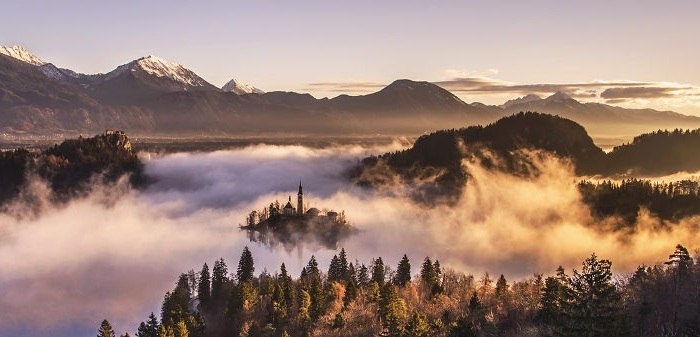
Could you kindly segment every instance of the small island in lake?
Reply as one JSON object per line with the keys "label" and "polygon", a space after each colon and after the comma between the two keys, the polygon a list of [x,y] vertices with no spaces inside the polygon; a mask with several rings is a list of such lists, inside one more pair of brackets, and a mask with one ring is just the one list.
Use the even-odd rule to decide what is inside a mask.
{"label": "small island in lake", "polygon": [[246,218],[246,224],[240,227],[248,232],[250,241],[259,242],[271,247],[281,244],[288,249],[292,249],[303,243],[319,244],[325,248],[335,249],[340,241],[357,231],[347,222],[344,211],[338,212],[331,210],[322,211],[314,207],[305,210],[303,188],[300,180],[298,191],[296,207],[292,204],[291,195],[283,208],[277,200],[259,211],[251,211]]}

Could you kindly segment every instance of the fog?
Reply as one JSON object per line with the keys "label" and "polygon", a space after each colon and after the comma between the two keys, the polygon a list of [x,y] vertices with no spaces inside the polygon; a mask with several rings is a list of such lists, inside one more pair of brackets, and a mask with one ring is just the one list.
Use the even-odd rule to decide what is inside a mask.
{"label": "fog", "polygon": [[[609,232],[602,229],[618,220],[608,218],[597,224],[580,198],[575,183],[579,180],[567,162],[539,154],[533,157],[541,173],[535,177],[518,177],[487,170],[467,160],[462,164],[472,174],[456,206],[427,207],[411,200],[410,185],[374,191],[352,186],[343,173],[363,156],[401,149],[399,142],[372,147],[342,146],[313,149],[300,146],[257,145],[239,149],[206,153],[140,154],[146,164],[146,173],[156,180],[144,191],[131,190],[124,180],[114,186],[98,187],[88,196],[58,207],[43,202],[38,216],[19,216],[27,206],[19,202],[12,205],[12,215],[0,215],[0,321],[0,335],[93,336],[102,319],[109,318],[118,333],[133,332],[152,310],[158,314],[163,295],[174,287],[178,275],[223,257],[234,271],[243,247],[249,245],[255,258],[256,274],[266,269],[274,274],[283,261],[295,277],[314,253],[324,271],[335,251],[308,244],[290,251],[262,246],[248,241],[246,234],[238,229],[248,212],[295,194],[300,179],[304,185],[305,201],[311,207],[343,210],[358,233],[338,245],[346,249],[350,258],[367,264],[378,255],[393,269],[406,252],[416,274],[425,255],[438,260],[444,266],[475,275],[503,273],[510,280],[522,279],[536,273],[552,274],[559,264],[570,270],[592,253],[612,260],[615,273],[627,273],[640,264],[663,262],[678,242],[693,250],[700,237],[696,219],[686,219],[669,226],[643,211],[635,232]],[[33,182],[26,193],[35,200],[44,200],[47,189],[39,182]]]}

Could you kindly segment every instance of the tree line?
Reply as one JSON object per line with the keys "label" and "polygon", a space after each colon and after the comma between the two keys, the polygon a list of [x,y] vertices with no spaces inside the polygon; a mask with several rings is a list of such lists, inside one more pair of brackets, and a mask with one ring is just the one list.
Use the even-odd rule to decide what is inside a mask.
{"label": "tree line", "polygon": [[[592,255],[584,260],[580,268],[568,272],[560,266],[552,276],[537,275],[511,283],[502,275],[494,279],[488,272],[478,277],[442,267],[438,261],[427,256],[417,268],[404,254],[395,268],[386,265],[380,256],[367,264],[350,261],[344,248],[331,259],[327,271],[321,270],[316,259],[312,256],[298,278],[291,277],[283,262],[275,275],[264,271],[256,275],[253,257],[249,249],[244,247],[236,269],[230,273],[224,259],[218,259],[211,268],[205,263],[199,272],[191,271],[180,276],[173,290],[164,296],[159,319],[153,312],[137,327],[136,337],[283,336],[388,336],[396,337],[465,336],[694,336],[700,335],[700,307],[699,302],[700,260],[693,259],[685,247],[678,245],[664,264],[640,267],[631,275],[613,275],[611,261]],[[98,329],[98,337],[115,336],[112,326],[105,319]]]}
{"label": "tree line", "polygon": [[619,216],[623,218],[628,226],[635,223],[639,212],[642,207],[646,208],[654,215],[664,220],[676,221],[689,216],[700,214],[700,182],[693,180],[684,180],[666,183],[655,183],[648,180],[634,179],[627,179],[617,183],[608,180],[597,183],[593,183],[589,181],[582,181],[578,184],[578,188],[581,193],[583,201],[590,207],[594,215],[601,218],[611,216]]}

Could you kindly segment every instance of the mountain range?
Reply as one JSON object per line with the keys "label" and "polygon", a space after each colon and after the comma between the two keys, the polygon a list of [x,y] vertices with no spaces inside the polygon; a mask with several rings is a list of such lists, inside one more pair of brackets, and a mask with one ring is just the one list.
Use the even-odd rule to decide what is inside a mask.
{"label": "mountain range", "polygon": [[545,98],[531,95],[509,101],[501,106],[466,103],[450,92],[432,83],[402,79],[395,81],[377,92],[358,96],[341,95],[333,98],[316,98],[308,94],[281,91],[267,92],[233,79],[220,89],[182,65],[151,56],[142,57],[122,65],[105,74],[83,74],[48,63],[21,47],[0,47],[0,132],[11,135],[32,135],[94,133],[109,129],[122,129],[136,135],[175,135],[190,136],[213,135],[284,134],[363,135],[386,134],[418,135],[432,130],[459,127],[470,124],[488,123],[520,111],[535,111],[559,115],[583,124],[592,135],[623,134],[631,135],[658,129],[700,127],[700,118],[671,112],[648,109],[627,109],[599,103],[581,103],[561,92]]}

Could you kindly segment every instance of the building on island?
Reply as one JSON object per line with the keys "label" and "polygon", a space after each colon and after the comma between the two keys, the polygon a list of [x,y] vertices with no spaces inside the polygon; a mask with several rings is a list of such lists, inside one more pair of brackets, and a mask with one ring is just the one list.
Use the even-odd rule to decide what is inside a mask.
{"label": "building on island", "polygon": [[[338,220],[338,213],[334,211],[329,211],[324,214],[318,208],[312,207],[305,211],[304,204],[303,192],[303,188],[301,180],[298,187],[297,201],[296,208],[292,203],[291,196],[288,197],[288,201],[279,213],[275,213],[287,217],[325,217],[329,220],[336,221]],[[276,214],[273,212],[273,208],[271,208],[271,214]]]}

